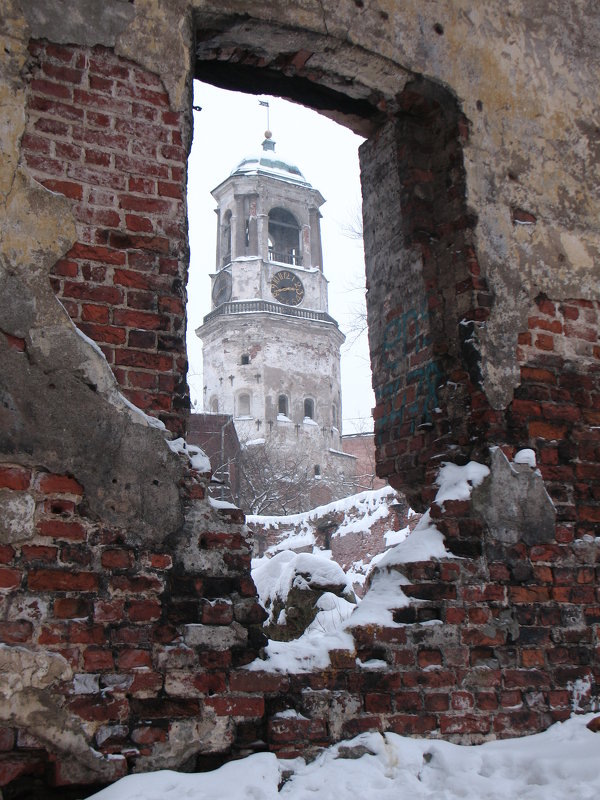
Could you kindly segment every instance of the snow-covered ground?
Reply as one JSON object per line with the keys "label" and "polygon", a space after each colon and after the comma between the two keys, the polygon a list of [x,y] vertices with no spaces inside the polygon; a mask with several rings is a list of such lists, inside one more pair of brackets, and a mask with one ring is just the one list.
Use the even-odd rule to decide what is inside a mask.
{"label": "snow-covered ground", "polygon": [[524,738],[491,742],[475,746],[461,746],[438,740],[414,739],[392,734],[368,733],[329,748],[309,765],[299,758],[292,761],[279,760],[272,754],[258,754],[230,763],[210,773],[187,774],[165,771],[127,777],[93,796],[94,800],[274,800],[363,800],[370,797],[379,800],[596,800],[600,795],[600,733],[593,733],[585,726],[595,715],[584,715],[556,724],[544,733]]}

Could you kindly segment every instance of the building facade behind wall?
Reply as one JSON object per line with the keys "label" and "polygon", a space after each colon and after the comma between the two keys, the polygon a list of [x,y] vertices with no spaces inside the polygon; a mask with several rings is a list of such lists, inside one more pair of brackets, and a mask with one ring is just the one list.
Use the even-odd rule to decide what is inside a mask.
{"label": "building facade behind wall", "polygon": [[294,164],[279,157],[268,131],[259,155],[243,159],[212,193],[218,204],[216,271],[211,275],[212,309],[196,333],[203,340],[204,412],[231,414],[240,440],[247,453],[247,470],[256,470],[262,458],[271,462],[284,483],[304,484],[306,489],[289,501],[284,510],[293,513],[353,492],[355,458],[342,452],[341,415],[340,347],[345,338],[328,312],[327,281],[323,271],[319,208],[325,200]]}

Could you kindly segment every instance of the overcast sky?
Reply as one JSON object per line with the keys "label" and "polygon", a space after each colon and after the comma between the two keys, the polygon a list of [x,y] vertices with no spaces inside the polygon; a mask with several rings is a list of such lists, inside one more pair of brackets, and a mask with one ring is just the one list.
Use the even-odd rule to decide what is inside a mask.
{"label": "overcast sky", "polygon": [[266,109],[259,105],[259,100],[269,100],[270,125],[278,154],[298,166],[306,178],[327,200],[321,208],[324,272],[329,281],[329,311],[348,338],[342,349],[342,378],[343,432],[348,433],[371,428],[370,416],[374,401],[372,391],[366,332],[357,339],[351,330],[364,294],[364,263],[362,243],[346,234],[360,212],[360,182],[357,150],[363,140],[347,129],[307,109],[278,98],[260,97],[225,91],[196,81],[194,104],[203,108],[194,114],[194,140],[189,161],[188,206],[191,253],[188,289],[188,353],[190,364],[189,380],[193,402],[197,400],[197,410],[202,410],[202,354],[200,341],[194,332],[211,309],[209,273],[215,271],[216,203],[209,192],[223,181],[244,157],[260,151],[267,123]]}

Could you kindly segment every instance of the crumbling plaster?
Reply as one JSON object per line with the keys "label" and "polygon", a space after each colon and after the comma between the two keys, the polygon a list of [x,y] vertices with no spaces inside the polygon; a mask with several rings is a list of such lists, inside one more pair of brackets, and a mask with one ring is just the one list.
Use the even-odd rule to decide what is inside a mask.
{"label": "crumbling plaster", "polygon": [[[52,291],[48,278],[49,270],[76,240],[71,201],[38,185],[19,164],[19,146],[24,127],[27,45],[30,35],[56,37],[57,19],[62,19],[61,34],[66,41],[81,37],[82,18],[69,16],[65,3],[32,4],[9,2],[2,31],[7,59],[3,61],[3,108],[2,145],[7,157],[1,165],[0,181],[3,191],[0,230],[0,286],[3,298],[1,332],[27,341],[26,356],[3,346],[1,351],[2,457],[52,469],[64,470],[65,458],[83,481],[90,498],[91,512],[127,529],[133,538],[142,534],[150,541],[159,542],[183,523],[178,488],[184,470],[179,458],[169,450],[160,431],[155,428],[123,398],[101,351],[78,333]],[[121,26],[107,19],[82,38],[112,44],[117,29],[127,23],[123,17]],[[19,18],[19,9],[26,11],[25,18]]]}

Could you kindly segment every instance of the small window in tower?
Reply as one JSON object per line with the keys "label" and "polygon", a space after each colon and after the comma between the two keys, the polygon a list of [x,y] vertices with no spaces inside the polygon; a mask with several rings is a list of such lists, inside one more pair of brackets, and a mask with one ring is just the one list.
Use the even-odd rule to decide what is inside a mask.
{"label": "small window in tower", "polygon": [[332,425],[337,428],[338,426],[338,417],[337,406],[334,402],[334,404],[332,404]]}
{"label": "small window in tower", "polygon": [[284,394],[280,394],[278,398],[278,415],[288,417],[288,397]]}
{"label": "small window in tower", "polygon": [[310,398],[306,398],[304,401],[304,418],[314,420],[314,401]]}
{"label": "small window in tower", "polygon": [[314,475],[315,477],[319,477],[321,476],[321,472],[320,465],[315,465],[314,468]]}
{"label": "small window in tower", "polygon": [[244,365],[248,365],[250,362],[250,356],[247,354],[242,354],[241,359],[241,364]]}
{"label": "small window in tower", "polygon": [[238,417],[246,417],[250,416],[251,410],[251,402],[250,395],[246,393],[238,395]]}
{"label": "small window in tower", "polygon": [[218,398],[216,397],[212,397],[210,401],[210,412],[213,413],[218,413],[219,411],[219,405]]}
{"label": "small window in tower", "polygon": [[245,246],[248,247],[250,242],[250,230],[249,221],[250,220],[246,219],[245,224]]}
{"label": "small window in tower", "polygon": [[229,209],[224,215],[221,234],[222,260],[222,266],[225,266],[231,262],[231,224],[232,214]]}

